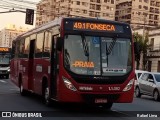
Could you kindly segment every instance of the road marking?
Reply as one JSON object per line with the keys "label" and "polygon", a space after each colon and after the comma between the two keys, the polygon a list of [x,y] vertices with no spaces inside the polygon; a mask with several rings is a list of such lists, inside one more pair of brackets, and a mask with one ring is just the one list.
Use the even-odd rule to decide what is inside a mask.
{"label": "road marking", "polygon": [[127,113],[125,113],[125,111],[111,110],[113,111],[124,115],[130,117],[128,116],[132,116],[130,115]]}
{"label": "road marking", "polygon": [[6,81],[2,80],[0,80],[0,82],[4,83],[8,83]]}

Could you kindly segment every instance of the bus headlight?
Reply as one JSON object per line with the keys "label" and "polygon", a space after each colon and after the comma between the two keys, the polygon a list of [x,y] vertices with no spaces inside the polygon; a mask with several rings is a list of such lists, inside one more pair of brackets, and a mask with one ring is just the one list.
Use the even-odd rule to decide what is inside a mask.
{"label": "bus headlight", "polygon": [[133,80],[132,78],[123,90],[124,91],[129,91],[132,87],[134,82],[134,78]]}
{"label": "bus headlight", "polygon": [[77,90],[74,86],[67,78],[63,77],[62,78],[66,87],[71,90],[73,91],[77,91]]}

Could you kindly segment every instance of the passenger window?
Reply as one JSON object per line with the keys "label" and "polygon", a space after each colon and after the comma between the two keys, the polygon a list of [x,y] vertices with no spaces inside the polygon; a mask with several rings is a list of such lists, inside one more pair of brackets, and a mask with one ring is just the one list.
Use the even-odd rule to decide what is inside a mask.
{"label": "passenger window", "polygon": [[29,42],[30,38],[28,36],[25,40],[25,46],[24,44],[25,49],[24,47],[24,53],[23,57],[26,58],[28,58],[29,52]]}
{"label": "passenger window", "polygon": [[51,41],[52,37],[50,32],[46,31],[45,34],[44,48],[43,58],[44,57],[50,57],[51,45]]}
{"label": "passenger window", "polygon": [[12,52],[11,56],[12,54],[11,58],[14,58],[15,57],[16,45],[16,41],[13,41],[12,44]]}
{"label": "passenger window", "polygon": [[44,33],[44,32],[37,34],[36,44],[35,57],[37,58],[41,58],[42,57],[43,47]]}
{"label": "passenger window", "polygon": [[24,41],[25,43],[24,39],[20,41],[20,42],[19,55],[18,56],[19,58],[23,58],[24,50],[25,46],[24,48]]}
{"label": "passenger window", "polygon": [[148,77],[148,75],[149,74],[145,73],[143,75],[142,73],[141,79],[147,81]]}
{"label": "passenger window", "polygon": [[154,79],[152,74],[149,74],[148,78],[148,82],[150,80],[153,80]]}
{"label": "passenger window", "polygon": [[20,45],[20,41],[18,39],[16,42],[16,49],[15,56],[17,59],[19,55]]}
{"label": "passenger window", "polygon": [[140,77],[142,73],[138,73],[138,79]]}

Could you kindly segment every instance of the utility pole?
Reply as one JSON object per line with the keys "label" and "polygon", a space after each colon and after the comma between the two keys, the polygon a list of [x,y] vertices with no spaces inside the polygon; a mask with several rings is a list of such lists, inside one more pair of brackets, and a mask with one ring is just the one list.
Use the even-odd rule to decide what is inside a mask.
{"label": "utility pole", "polygon": [[67,17],[71,16],[70,15],[70,4],[71,0],[68,0],[68,13]]}

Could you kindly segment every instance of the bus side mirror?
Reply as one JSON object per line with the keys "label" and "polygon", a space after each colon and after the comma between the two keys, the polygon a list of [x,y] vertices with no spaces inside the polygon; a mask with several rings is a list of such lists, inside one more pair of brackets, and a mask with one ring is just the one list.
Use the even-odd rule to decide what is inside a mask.
{"label": "bus side mirror", "polygon": [[138,42],[134,42],[134,53],[137,54],[141,54],[139,53],[140,51],[140,44]]}
{"label": "bus side mirror", "polygon": [[63,46],[63,41],[65,40],[61,37],[57,37],[56,47],[58,51],[61,51]]}

